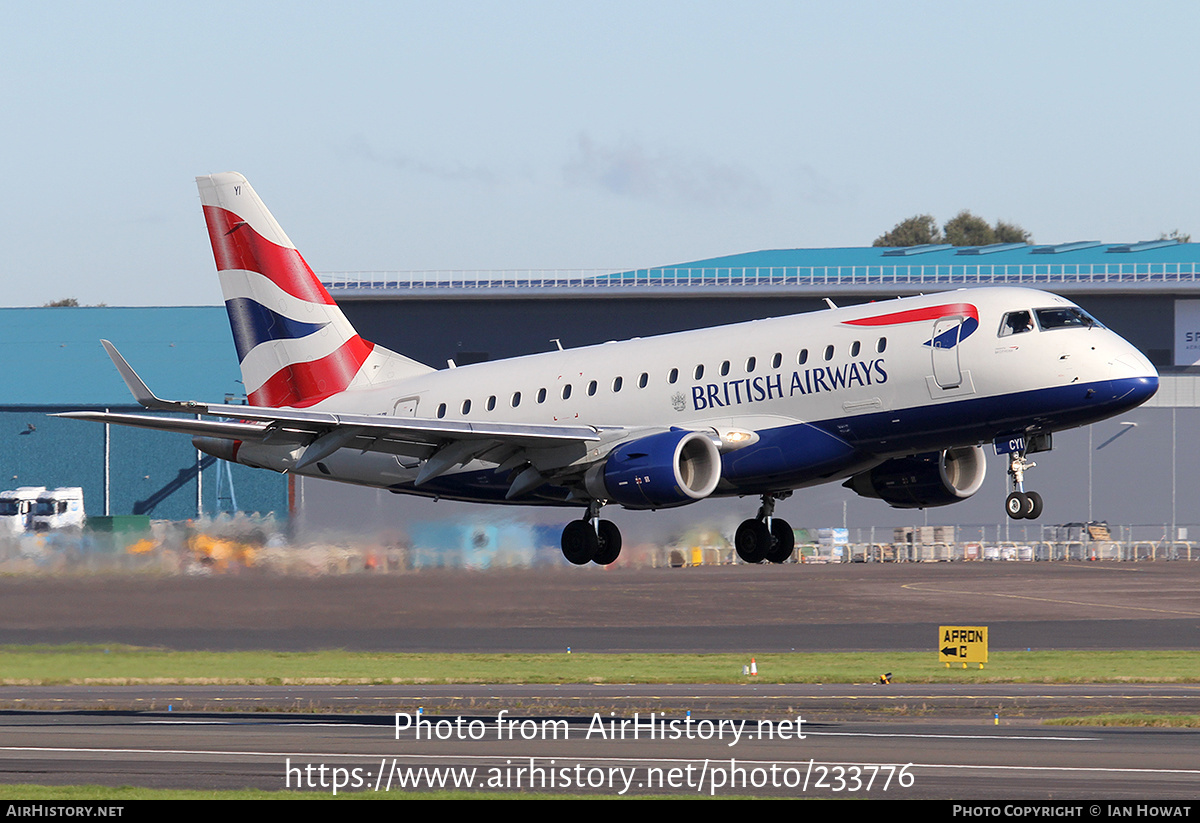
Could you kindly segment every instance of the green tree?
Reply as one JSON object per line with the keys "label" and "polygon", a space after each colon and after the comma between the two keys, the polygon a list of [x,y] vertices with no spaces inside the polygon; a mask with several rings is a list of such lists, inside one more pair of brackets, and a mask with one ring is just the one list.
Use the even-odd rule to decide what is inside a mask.
{"label": "green tree", "polygon": [[[872,244],[877,247],[902,247],[929,244],[948,243],[957,246],[982,246],[997,243],[1031,243],[1031,234],[1015,223],[998,220],[994,227],[981,218],[964,209],[939,230],[936,219],[927,214],[913,216],[899,223],[890,231],[875,240]],[[1171,237],[1179,236],[1176,231]]]}
{"label": "green tree", "polygon": [[1030,233],[1015,223],[1011,223],[1001,220],[997,220],[994,229],[994,242],[1001,243],[1030,243],[1032,240]]}
{"label": "green tree", "polygon": [[992,244],[996,242],[994,229],[984,220],[968,211],[964,210],[945,224],[944,233],[946,242],[956,246],[982,246]]}
{"label": "green tree", "polygon": [[53,301],[44,304],[45,307],[79,307],[78,299],[72,297]]}
{"label": "green tree", "polygon": [[1191,237],[1190,233],[1182,233],[1178,228],[1169,233],[1161,233],[1158,240],[1174,240],[1178,243],[1191,243]]}
{"label": "green tree", "polygon": [[884,234],[875,240],[873,245],[877,247],[903,247],[927,244],[935,244],[943,242],[942,235],[933,216],[928,214],[924,214],[911,217],[898,223],[891,231]]}

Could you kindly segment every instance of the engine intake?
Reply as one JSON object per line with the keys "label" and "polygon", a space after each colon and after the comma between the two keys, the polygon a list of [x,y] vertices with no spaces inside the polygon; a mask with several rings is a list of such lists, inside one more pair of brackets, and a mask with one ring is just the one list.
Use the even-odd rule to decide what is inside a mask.
{"label": "engine intake", "polygon": [[985,477],[986,463],[983,449],[979,446],[969,446],[889,460],[870,470],[853,476],[842,485],[862,496],[880,499],[897,508],[926,508],[951,504],[970,497],[978,491]]}
{"label": "engine intake", "polygon": [[629,509],[652,509],[684,505],[707,497],[715,489],[720,478],[721,466],[719,451],[710,436],[694,431],[672,430],[619,445],[602,461],[588,470],[585,480],[588,493],[595,498],[611,500]]}

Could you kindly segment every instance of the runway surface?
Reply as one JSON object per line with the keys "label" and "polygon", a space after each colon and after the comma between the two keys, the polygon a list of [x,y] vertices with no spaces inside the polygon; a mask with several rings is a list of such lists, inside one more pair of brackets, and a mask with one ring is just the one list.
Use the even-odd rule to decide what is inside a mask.
{"label": "runway surface", "polygon": [[375,651],[555,651],[774,652],[796,650],[925,650],[938,624],[989,625],[992,649],[1200,649],[1200,563],[1163,562],[1138,564],[1084,563],[847,564],[603,570],[598,568],[465,572],[437,571],[373,577],[367,575],[302,579],[251,575],[198,578],[92,577],[0,579],[0,643],[124,643],[180,649],[243,650],[310,650],[330,648]]}
{"label": "runway surface", "polygon": [[[156,701],[159,711],[9,711],[0,716],[0,750],[6,782],[87,783],[205,788],[311,789],[329,792],[429,789],[443,784],[462,788],[621,794],[738,795],[997,800],[1153,798],[1157,802],[1195,799],[1200,782],[1200,730],[1044,726],[1035,717],[1089,703],[1173,710],[1200,698],[1195,687],[910,687],[883,691],[880,687],[764,685],[757,687],[415,687],[283,689],[159,689],[156,697],[139,688],[137,699]],[[228,702],[229,707],[310,698],[317,708],[338,707],[338,712],[163,712],[167,701],[189,699]],[[499,705],[539,707],[539,711],[504,711]]]}
{"label": "runway surface", "polygon": [[[1200,686],[786,686],[759,682],[750,686],[164,687],[6,687],[0,690],[0,781],[223,788],[239,787],[363,791],[454,781],[480,788],[641,794],[899,797],[962,799],[1193,799],[1200,793],[1200,730],[1044,726],[1042,717],[1117,711],[1200,714]],[[989,624],[993,648],[1200,648],[1200,564],[1022,564],[1010,563],[646,570],[551,570],[295,580],[250,576],[198,579],[85,578],[0,580],[0,642],[124,642],[180,648],[455,650],[742,651],[928,648],[939,623]],[[418,708],[429,738],[416,740]],[[396,736],[397,712],[408,725]]]}

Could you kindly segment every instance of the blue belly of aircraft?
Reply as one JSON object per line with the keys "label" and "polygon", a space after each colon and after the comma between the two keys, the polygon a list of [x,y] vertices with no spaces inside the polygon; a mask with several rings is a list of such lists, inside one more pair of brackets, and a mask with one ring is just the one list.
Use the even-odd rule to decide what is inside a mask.
{"label": "blue belly of aircraft", "polygon": [[[1140,377],[1065,386],[986,398],[967,398],[951,402],[762,430],[755,445],[722,455],[722,484],[713,496],[752,494],[795,488],[854,473],[878,463],[881,456],[918,453],[962,445],[991,442],[996,438],[1027,430],[1052,431],[1086,425],[1140,405],[1157,391],[1158,378]],[[532,505],[583,506],[567,489],[547,484],[513,501],[505,498],[510,484],[508,475],[487,470],[443,475],[420,486],[399,483],[389,488],[394,492],[465,501]]]}

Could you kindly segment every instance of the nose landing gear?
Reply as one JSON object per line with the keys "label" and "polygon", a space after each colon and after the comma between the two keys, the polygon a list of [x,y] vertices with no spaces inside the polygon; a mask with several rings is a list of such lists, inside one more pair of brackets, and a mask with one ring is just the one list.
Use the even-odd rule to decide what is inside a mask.
{"label": "nose landing gear", "polygon": [[748,519],[740,524],[735,534],[735,548],[740,558],[747,563],[759,563],[765,560],[774,563],[782,563],[790,557],[794,548],[794,533],[787,521],[773,516],[776,495],[767,494],[762,497],[763,502],[755,519]]}

